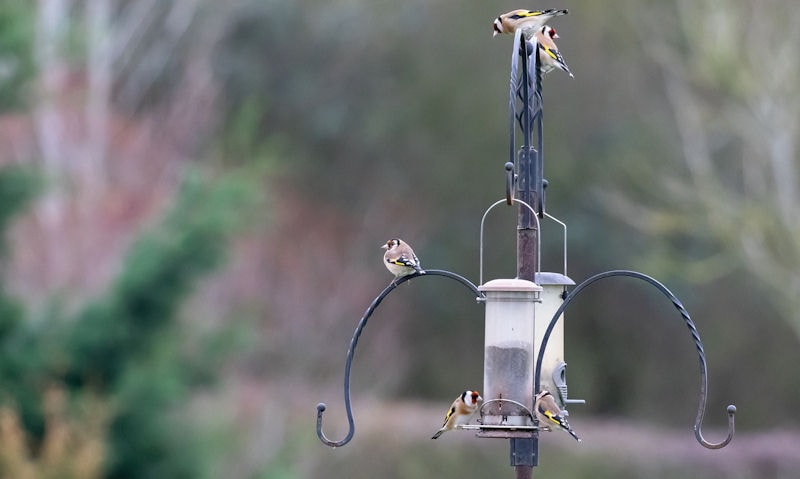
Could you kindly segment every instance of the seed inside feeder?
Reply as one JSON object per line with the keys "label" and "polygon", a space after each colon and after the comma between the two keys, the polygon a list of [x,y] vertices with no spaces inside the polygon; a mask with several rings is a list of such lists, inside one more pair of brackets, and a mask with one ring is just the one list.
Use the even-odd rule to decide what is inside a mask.
{"label": "seed inside feeder", "polygon": [[[530,345],[523,342],[508,343],[503,346],[489,346],[485,348],[484,382],[486,391],[484,397],[485,401],[496,399],[512,400],[520,403],[529,409],[532,407],[532,355],[528,352]],[[499,424],[505,420],[505,424],[522,425],[527,424],[527,418],[512,404],[505,404],[501,402],[489,405],[485,411],[484,424]]]}

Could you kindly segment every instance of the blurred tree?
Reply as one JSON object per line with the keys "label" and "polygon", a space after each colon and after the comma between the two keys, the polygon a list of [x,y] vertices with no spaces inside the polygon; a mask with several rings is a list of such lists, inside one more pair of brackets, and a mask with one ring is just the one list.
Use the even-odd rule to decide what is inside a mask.
{"label": "blurred tree", "polygon": [[[41,187],[41,178],[32,171],[28,169],[16,166],[11,166],[0,169],[0,233],[5,232],[9,226],[9,224],[36,195]],[[5,255],[5,235],[0,234],[0,239],[1,243],[0,254]]]}
{"label": "blurred tree", "polygon": [[34,20],[34,4],[23,0],[8,0],[0,3],[0,112],[21,107],[27,103],[28,97],[26,89],[34,73],[33,48],[32,36]]}
{"label": "blurred tree", "polygon": [[95,398],[85,397],[70,401],[62,388],[50,387],[43,392],[44,400],[45,431],[39,452],[31,450],[33,444],[15,412],[14,408],[7,405],[0,406],[0,479],[45,479],[52,478],[75,479],[100,479],[102,475],[109,407]]}
{"label": "blurred tree", "polygon": [[655,250],[661,269],[670,268],[664,261],[676,255],[693,258],[684,273],[696,281],[708,281],[741,270],[774,299],[774,308],[800,338],[800,225],[797,207],[800,201],[800,12],[792,1],[774,0],[757,5],[745,1],[725,2],[706,0],[699,2],[680,1],[658,5],[655,14],[632,19],[631,24],[649,58],[660,68],[673,118],[681,165],[669,160],[656,168],[663,183],[646,195],[630,195],[630,190],[613,195],[612,204],[638,229],[668,240],[671,251]]}
{"label": "blurred tree", "polygon": [[[30,109],[5,116],[0,124],[0,163],[34,163],[51,184],[26,222],[36,231],[35,258],[27,267],[39,270],[19,275],[40,282],[33,286],[20,282],[34,300],[58,291],[73,301],[72,307],[109,282],[121,252],[115,245],[125,245],[134,235],[130,227],[158,208],[173,194],[185,164],[203,157],[217,128],[216,110],[219,90],[210,65],[216,42],[233,6],[206,1],[43,0],[39,2],[4,2],[0,10],[1,25],[0,51],[0,96],[25,100]],[[3,82],[3,65],[13,63],[21,71],[25,60],[31,65],[14,85]],[[87,254],[93,258],[94,267],[86,270]],[[95,243],[112,244],[98,253]]]}
{"label": "blurred tree", "polygon": [[[69,341],[71,363],[66,378],[70,384],[107,384],[116,394],[118,413],[112,420],[110,435],[112,446],[110,473],[111,477],[202,477],[205,464],[197,436],[182,418],[181,407],[189,398],[190,390],[198,386],[197,380],[210,375],[203,368],[218,368],[220,358],[186,358],[181,350],[186,334],[175,323],[180,305],[185,301],[198,279],[219,265],[227,249],[228,239],[246,222],[248,209],[256,198],[254,180],[241,172],[216,180],[212,189],[203,185],[208,178],[190,177],[162,228],[142,238],[130,251],[124,270],[107,299],[91,306],[78,316]],[[153,414],[153,410],[163,410],[167,415]]]}
{"label": "blurred tree", "polygon": [[[46,428],[43,388],[52,383],[62,383],[72,395],[92,390],[113,405],[109,423],[106,474],[110,477],[209,477],[208,461],[214,456],[202,453],[202,435],[187,421],[185,405],[192,391],[214,378],[222,356],[197,357],[186,350],[187,333],[178,322],[178,313],[199,279],[217,267],[223,259],[230,238],[245,222],[259,199],[258,175],[249,170],[232,172],[214,179],[195,174],[188,177],[173,208],[160,227],[142,236],[129,252],[122,273],[104,297],[91,304],[71,319],[61,318],[57,311],[39,321],[20,321],[24,310],[4,305],[0,355],[0,388],[5,403],[10,402],[18,407],[24,428],[37,444],[44,440]],[[10,173],[4,172],[0,177],[0,197],[9,198],[21,197],[19,184],[4,180]],[[225,349],[217,348],[194,354],[225,353]]]}

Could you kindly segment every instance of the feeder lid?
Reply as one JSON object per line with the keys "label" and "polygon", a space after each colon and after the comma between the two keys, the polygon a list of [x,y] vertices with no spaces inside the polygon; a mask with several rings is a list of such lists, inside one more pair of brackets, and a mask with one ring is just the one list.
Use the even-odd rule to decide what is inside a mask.
{"label": "feeder lid", "polygon": [[481,291],[504,291],[527,292],[542,292],[542,287],[531,281],[515,278],[513,279],[496,279],[489,281],[478,288]]}
{"label": "feeder lid", "polygon": [[536,283],[540,285],[560,285],[571,286],[576,284],[572,279],[567,276],[560,273],[552,272],[536,272],[535,277]]}

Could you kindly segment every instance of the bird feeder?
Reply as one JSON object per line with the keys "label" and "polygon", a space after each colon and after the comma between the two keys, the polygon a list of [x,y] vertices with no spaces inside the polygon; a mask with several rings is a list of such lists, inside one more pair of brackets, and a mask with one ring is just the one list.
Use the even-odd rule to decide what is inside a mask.
{"label": "bird feeder", "polygon": [[[482,413],[482,424],[484,428],[495,426],[499,429],[521,426],[532,426],[532,417],[534,376],[535,304],[541,301],[542,287],[530,281],[518,279],[495,279],[479,287],[485,298],[484,402]],[[492,437],[509,437],[501,433],[492,431]]]}
{"label": "bird feeder", "polygon": [[[551,333],[543,358],[541,368],[541,389],[549,391],[557,398],[564,407],[569,403],[583,403],[583,400],[569,400],[566,379],[566,365],[564,353],[564,328],[563,313],[561,313]],[[537,284],[542,288],[541,301],[536,305],[534,335],[534,343],[537,356],[539,352],[548,323],[562,304],[567,292],[567,288],[576,284],[564,274],[552,272],[540,272],[535,275]]]}
{"label": "bird feeder", "polygon": [[[707,367],[704,349],[697,328],[681,302],[660,282],[642,273],[624,270],[613,270],[591,276],[577,285],[566,275],[566,225],[546,213],[544,197],[542,121],[541,79],[536,44],[522,39],[521,30],[514,35],[509,98],[510,140],[509,161],[505,163],[506,197],[493,205],[484,213],[480,230],[480,287],[456,273],[428,268],[423,276],[418,272],[395,279],[370,304],[355,329],[345,361],[344,384],[344,402],[348,423],[348,433],[339,441],[329,440],[323,432],[322,424],[326,403],[317,404],[316,431],[321,443],[334,448],[344,446],[354,437],[355,427],[350,398],[350,371],[358,340],[372,314],[385,297],[404,282],[412,278],[446,277],[462,283],[485,305],[484,398],[477,424],[457,425],[458,429],[476,430],[479,437],[510,438],[510,462],[519,478],[532,478],[532,468],[538,464],[539,427],[532,412],[535,393],[547,390],[561,401],[560,406],[583,401],[568,399],[565,375],[563,313],[566,307],[588,286],[604,278],[627,277],[644,281],[662,292],[678,311],[688,329],[698,355],[700,368],[699,402],[694,427],[695,438],[704,447],[715,450],[724,447],[733,439],[735,406],[728,405],[728,434],[721,442],[711,443],[704,438],[701,431],[707,400]],[[520,206],[517,228],[517,279],[494,279],[483,284],[483,242],[484,220],[491,209],[503,202]],[[541,245],[539,217],[554,219],[564,227],[564,274],[540,272]],[[517,122],[523,134],[522,147],[515,155],[515,126]],[[531,141],[535,131],[537,142]]]}

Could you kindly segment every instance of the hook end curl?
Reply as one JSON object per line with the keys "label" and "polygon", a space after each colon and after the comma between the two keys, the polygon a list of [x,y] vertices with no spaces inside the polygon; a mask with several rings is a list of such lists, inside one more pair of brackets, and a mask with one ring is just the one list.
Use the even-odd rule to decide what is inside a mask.
{"label": "hook end curl", "polygon": [[726,411],[728,415],[728,428],[727,437],[722,441],[718,443],[711,443],[705,440],[701,431],[701,422],[697,423],[694,428],[697,441],[704,447],[708,449],[720,449],[728,445],[733,438],[735,431],[735,416],[737,409],[735,405],[732,404],[727,406]]}
{"label": "hook end curl", "polygon": [[514,167],[514,163],[509,161],[505,163],[504,167],[506,171],[506,205],[513,205],[514,193],[514,186],[515,178]]}
{"label": "hook end curl", "polygon": [[[327,438],[322,430],[323,413],[327,409],[327,405],[324,403],[318,403],[316,407],[317,411],[316,432],[321,442],[327,446],[335,448],[345,445],[352,439],[354,430],[352,420],[350,424],[350,431],[344,439],[340,441],[332,441]],[[350,419],[349,414],[347,419]]]}

